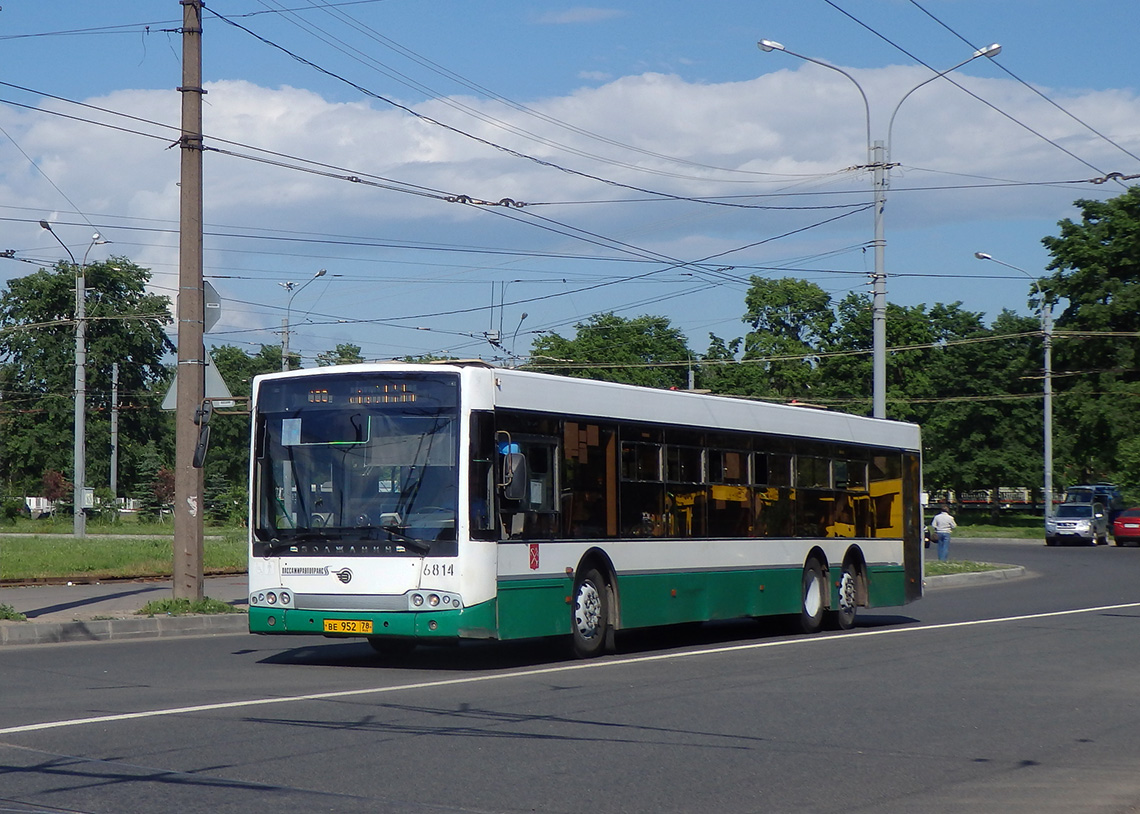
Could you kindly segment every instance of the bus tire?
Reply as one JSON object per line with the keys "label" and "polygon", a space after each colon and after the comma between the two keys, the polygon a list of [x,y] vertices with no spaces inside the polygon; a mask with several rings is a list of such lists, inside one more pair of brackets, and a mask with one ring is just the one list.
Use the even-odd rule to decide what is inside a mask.
{"label": "bus tire", "polygon": [[600,655],[606,648],[607,642],[610,638],[609,589],[599,570],[591,566],[580,572],[574,583],[571,607],[571,626],[572,646],[575,655],[580,658],[591,658]]}
{"label": "bus tire", "polygon": [[843,567],[838,587],[838,606],[831,614],[832,627],[842,630],[849,630],[854,626],[856,618],[858,605],[858,570],[854,563],[848,562]]}
{"label": "bus tire", "polygon": [[826,599],[828,590],[821,564],[814,557],[806,562],[804,569],[802,579],[800,625],[804,633],[812,634],[818,632],[821,628],[824,620]]}

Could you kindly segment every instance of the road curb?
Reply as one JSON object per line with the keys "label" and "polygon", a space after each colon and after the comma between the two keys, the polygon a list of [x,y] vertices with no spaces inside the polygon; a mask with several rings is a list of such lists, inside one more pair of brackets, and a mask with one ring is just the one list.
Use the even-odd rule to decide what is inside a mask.
{"label": "road curb", "polygon": [[67,621],[63,622],[0,622],[0,646],[134,640],[186,636],[219,635],[248,633],[248,619],[246,614],[166,616]]}
{"label": "road curb", "polygon": [[[248,634],[248,618],[245,613],[232,614],[137,617],[59,621],[0,621],[0,647],[9,646],[138,640],[190,636]],[[1022,578],[1030,574],[1023,566],[1006,566],[997,570],[929,577],[925,581],[925,588],[929,590],[984,584]]]}
{"label": "road curb", "polygon": [[957,587],[1012,580],[1028,576],[1029,572],[1025,567],[1009,565],[995,570],[927,577],[924,582],[927,589],[935,589]]}

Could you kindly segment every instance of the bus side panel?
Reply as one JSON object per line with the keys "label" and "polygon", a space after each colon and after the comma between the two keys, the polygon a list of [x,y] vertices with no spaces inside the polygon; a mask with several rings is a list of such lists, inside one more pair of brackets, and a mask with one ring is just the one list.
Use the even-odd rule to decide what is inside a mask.
{"label": "bus side panel", "polygon": [[636,628],[699,621],[792,613],[798,613],[801,569],[738,570],[722,572],[700,572],[626,575],[619,578],[621,628]]}
{"label": "bus side panel", "polygon": [[568,578],[504,580],[498,583],[498,623],[499,639],[512,639],[569,634],[571,617],[570,602],[572,583]]}
{"label": "bus side panel", "polygon": [[868,567],[868,607],[899,606],[907,603],[910,599],[911,582],[909,574],[903,566],[873,566]]}

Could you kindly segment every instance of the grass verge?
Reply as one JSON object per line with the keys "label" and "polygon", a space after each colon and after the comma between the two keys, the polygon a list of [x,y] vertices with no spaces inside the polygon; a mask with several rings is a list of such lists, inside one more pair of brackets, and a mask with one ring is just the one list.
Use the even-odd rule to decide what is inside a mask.
{"label": "grass verge", "polygon": [[178,599],[170,598],[150,602],[135,613],[150,617],[163,615],[178,616],[193,614],[223,614],[242,613],[246,611],[234,607],[223,601],[206,597],[201,600]]}
{"label": "grass verge", "polygon": [[971,573],[999,570],[1005,566],[994,564],[960,560],[950,560],[944,561],[926,560],[924,573],[926,577],[950,575],[954,574]]}
{"label": "grass verge", "polygon": [[[169,575],[172,570],[172,537],[161,537],[133,536],[127,537],[93,534],[77,539],[72,537],[18,536],[0,534],[0,579],[21,580],[72,578],[89,579],[133,578]],[[227,530],[204,541],[204,570],[210,573],[240,573],[245,571],[247,563],[246,540],[242,530]]]}

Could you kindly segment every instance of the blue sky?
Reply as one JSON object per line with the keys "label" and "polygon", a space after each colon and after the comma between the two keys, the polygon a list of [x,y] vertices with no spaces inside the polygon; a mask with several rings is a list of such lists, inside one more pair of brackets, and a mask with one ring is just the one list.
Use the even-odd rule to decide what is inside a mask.
{"label": "blue sky", "polygon": [[[870,98],[872,139],[885,139],[890,112],[910,89],[994,41],[1004,48],[995,60],[978,59],[951,74],[962,88],[940,79],[921,86],[898,110],[891,136],[892,184],[885,214],[889,300],[909,305],[957,301],[992,318],[1004,306],[1027,314],[1028,276],[972,257],[979,250],[1037,275],[1050,259],[1039,241],[1076,213],[1073,200],[1119,195],[1122,185],[1088,183],[1109,172],[1140,173],[1139,55],[1140,5],[1128,0],[918,0],[638,2],[591,6],[527,2],[328,2],[320,0],[210,0],[203,38],[207,144],[235,152],[205,154],[206,274],[224,298],[222,319],[208,340],[246,348],[277,342],[289,295],[280,283],[313,281],[291,301],[292,347],[307,359],[341,341],[359,344],[368,359],[431,352],[500,359],[525,352],[536,330],[570,331],[599,310],[668,315],[702,351],[710,331],[728,339],[743,333],[744,295],[750,275],[805,277],[836,296],[870,290],[872,222],[866,158],[866,118],[857,90],[843,75],[755,45],[763,37],[850,72]],[[60,249],[37,224],[47,217],[78,257],[95,229],[114,243],[92,248],[91,257],[122,254],[154,270],[156,291],[174,294],[177,266],[178,150],[169,148],[178,116],[181,7],[176,0],[89,2],[7,0],[0,16],[0,246],[27,260],[51,263]],[[445,200],[454,196],[526,202],[519,208],[469,206]],[[0,265],[3,280],[33,269],[10,259]],[[503,349],[490,346],[483,333],[502,329]],[[272,150],[283,167],[251,160]]]}

